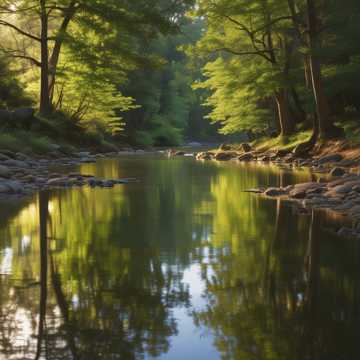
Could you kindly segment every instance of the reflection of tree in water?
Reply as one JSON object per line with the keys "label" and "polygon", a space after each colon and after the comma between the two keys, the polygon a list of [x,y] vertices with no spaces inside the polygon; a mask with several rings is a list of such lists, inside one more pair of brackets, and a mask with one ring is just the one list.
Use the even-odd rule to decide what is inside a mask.
{"label": "reflection of tree in water", "polygon": [[[323,214],[313,213],[310,221],[291,216],[289,208],[278,201],[276,224],[274,237],[268,236],[267,247],[262,247],[261,241],[257,244],[262,253],[258,263],[264,270],[263,276],[246,277],[249,253],[254,249],[249,248],[247,254],[231,253],[212,265],[212,271],[203,273],[207,286],[207,309],[193,313],[195,321],[200,327],[206,325],[214,331],[216,345],[224,359],[277,359],[318,360],[358,359],[358,344],[360,337],[358,333],[360,289],[358,272],[360,248],[358,243],[341,241],[324,232],[321,227],[326,218]],[[294,229],[299,229],[299,235]]]}
{"label": "reflection of tree in water", "polygon": [[[14,274],[21,279],[29,278],[24,288],[18,287],[14,279],[0,278],[0,315],[4,321],[0,324],[2,353],[11,359],[36,358],[37,351],[48,359],[136,359],[146,354],[159,355],[169,349],[169,338],[177,333],[177,324],[172,312],[176,306],[189,306],[189,290],[183,283],[183,271],[193,262],[203,262],[202,274],[207,286],[208,310],[194,314],[197,321],[214,329],[218,346],[226,359],[280,359],[292,354],[302,334],[306,332],[304,318],[308,279],[304,277],[304,257],[307,247],[307,239],[301,239],[308,222],[291,216],[279,202],[277,209],[277,225],[274,237],[268,235],[274,231],[273,220],[277,204],[241,192],[245,189],[265,184],[280,184],[288,181],[282,172],[265,168],[239,167],[238,171],[226,164],[196,165],[175,160],[170,162],[147,162],[143,184],[116,188],[111,191],[83,189],[52,194],[49,199],[42,193],[37,206],[36,231],[30,227],[30,215],[20,226],[33,234],[34,242],[14,258]],[[24,318],[29,322],[30,343],[20,345],[15,341],[21,332],[16,321],[19,312],[25,312]],[[329,298],[339,293],[344,305],[348,304],[339,285],[336,291],[331,276],[338,273],[340,278],[349,274],[349,269],[335,269],[326,279]],[[107,164],[103,170],[111,173],[97,174],[107,178],[123,176],[117,172],[119,166],[115,161],[109,170]],[[338,265],[329,249],[328,256],[320,259],[328,271]],[[16,253],[20,233],[10,233],[8,239],[18,239],[9,245]],[[346,280],[348,289],[352,289],[354,277]],[[324,312],[329,315],[334,303]],[[344,250],[343,259],[349,254]]]}
{"label": "reflection of tree in water", "polygon": [[[1,305],[2,319],[0,327],[2,337],[1,354],[9,354],[9,359],[24,359],[24,355],[32,359],[130,359],[139,358],[146,353],[156,356],[169,349],[169,337],[177,333],[176,322],[172,315],[172,309],[176,306],[186,306],[189,302],[188,289],[181,283],[182,275],[177,266],[165,266],[158,250],[144,247],[129,249],[106,244],[101,236],[87,242],[85,247],[70,246],[71,252],[57,251],[57,243],[62,241],[53,237],[53,230],[59,224],[53,224],[57,220],[48,214],[48,196],[43,193],[39,199],[39,233],[40,237],[39,260],[40,283],[30,288],[26,285],[16,288],[11,284],[0,283],[2,289],[0,297]],[[32,323],[29,330],[32,336],[29,344],[22,344],[19,348],[13,340],[19,338],[20,329],[16,327],[16,317],[19,311],[26,311],[25,318]],[[80,242],[84,239],[75,237]],[[102,248],[109,245],[108,250]],[[58,245],[63,249],[63,244]]]}

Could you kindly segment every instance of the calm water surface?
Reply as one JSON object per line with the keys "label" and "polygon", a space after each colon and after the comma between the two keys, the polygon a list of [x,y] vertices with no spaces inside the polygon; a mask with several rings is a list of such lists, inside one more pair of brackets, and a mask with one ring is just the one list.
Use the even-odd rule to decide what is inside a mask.
{"label": "calm water surface", "polygon": [[107,178],[137,177],[141,182],[109,189],[82,189],[62,190],[39,194],[21,203],[0,203],[0,359],[12,360],[41,359],[91,359],[232,360],[323,360],[346,360],[359,359],[360,277],[360,243],[335,238],[325,230],[324,226],[337,226],[337,219],[325,214],[298,215],[291,206],[278,200],[268,200],[241,191],[263,185],[284,185],[312,178],[305,172],[289,172],[271,166],[209,163],[196,162],[191,159],[170,159],[149,157],[134,157],[103,161],[95,165],[81,166],[81,172]]}

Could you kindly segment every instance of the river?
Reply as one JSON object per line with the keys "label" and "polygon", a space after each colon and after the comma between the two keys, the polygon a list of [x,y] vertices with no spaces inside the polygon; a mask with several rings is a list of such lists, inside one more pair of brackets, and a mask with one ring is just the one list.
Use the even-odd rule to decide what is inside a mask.
{"label": "river", "polygon": [[258,196],[243,191],[265,185],[282,186],[311,179],[311,174],[305,170],[290,171],[270,165],[208,162],[204,163],[188,158],[169,159],[159,156],[134,156],[104,160],[72,169],[105,178],[137,178],[140,182],[117,186],[112,189],[65,189],[40,193],[19,202],[0,202],[0,359],[8,360],[47,359],[110,360],[114,359],[207,360],[323,360],[359,360],[360,276],[360,246],[358,242],[336,238],[328,229],[337,226],[340,220],[328,213],[299,214],[291,204]]}

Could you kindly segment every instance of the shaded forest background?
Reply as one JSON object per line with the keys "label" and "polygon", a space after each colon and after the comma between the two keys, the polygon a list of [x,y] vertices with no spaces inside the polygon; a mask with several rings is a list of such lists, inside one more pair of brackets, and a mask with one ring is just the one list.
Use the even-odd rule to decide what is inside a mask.
{"label": "shaded forest background", "polygon": [[[126,144],[143,147],[180,145],[187,141],[220,141],[222,136],[246,136],[250,140],[260,137],[274,137],[278,143],[296,145],[299,153],[308,151],[318,141],[336,138],[360,139],[358,123],[360,63],[360,3],[355,0],[336,1],[332,0],[176,0],[86,0],[0,0],[0,147],[16,150],[23,148],[38,152],[50,151],[60,147],[67,149],[73,147],[96,146],[107,151]],[[29,108],[37,109],[35,115],[29,114]]]}

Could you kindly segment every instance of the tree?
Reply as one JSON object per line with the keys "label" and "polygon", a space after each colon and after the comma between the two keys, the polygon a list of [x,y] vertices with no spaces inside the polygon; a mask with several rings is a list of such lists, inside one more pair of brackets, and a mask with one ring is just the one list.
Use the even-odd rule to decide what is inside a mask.
{"label": "tree", "polygon": [[226,61],[230,61],[235,57],[245,58],[244,63],[255,62],[263,67],[263,72],[269,76],[267,86],[276,102],[281,135],[291,135],[295,129],[295,123],[290,114],[289,103],[289,94],[291,80],[290,72],[294,54],[294,46],[293,39],[289,34],[291,16],[284,1],[273,2],[260,0],[251,2],[241,0],[233,1],[224,0],[215,2],[204,0],[199,2],[199,8],[198,15],[206,17],[208,25],[207,32],[199,43],[199,47],[202,52],[212,54],[216,53]]}
{"label": "tree", "polygon": [[[1,7],[3,15],[0,21],[0,25],[15,33],[17,39],[27,40],[25,42],[21,41],[21,48],[17,45],[20,41],[16,41],[14,47],[2,46],[5,52],[13,57],[29,61],[40,69],[40,114],[49,115],[53,108],[54,95],[59,63],[65,42],[72,49],[81,49],[81,60],[97,67],[104,67],[119,71],[124,70],[119,63],[116,58],[120,56],[126,56],[127,60],[132,60],[135,65],[138,60],[136,54],[128,54],[127,44],[132,37],[152,38],[158,31],[171,32],[175,27],[170,18],[173,8],[177,1],[172,2],[165,12],[160,6],[161,1],[155,0],[150,1],[138,0],[134,2],[109,0],[96,1],[66,0],[53,1],[47,0],[25,0],[20,2],[8,1]],[[102,41],[97,43],[96,52],[89,53],[85,51],[88,40],[97,35]],[[72,36],[77,27],[86,36],[76,39]],[[121,45],[125,44],[125,48]]]}

